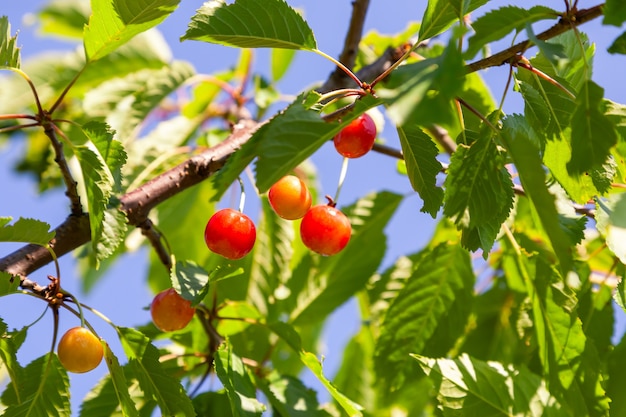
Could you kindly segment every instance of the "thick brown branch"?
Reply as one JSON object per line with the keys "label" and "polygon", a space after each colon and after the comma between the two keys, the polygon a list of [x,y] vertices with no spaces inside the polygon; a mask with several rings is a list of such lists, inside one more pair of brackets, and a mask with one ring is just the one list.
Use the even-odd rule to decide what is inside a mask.
{"label": "thick brown branch", "polygon": [[[223,142],[195,156],[181,164],[158,176],[120,198],[120,209],[127,215],[128,223],[133,226],[141,226],[147,224],[149,211],[161,202],[206,179],[222,167],[228,158],[248,140],[259,124],[253,121],[243,121],[235,126],[232,134]],[[24,279],[27,275],[52,261],[51,255],[45,248],[35,245],[27,245],[0,259],[0,270],[21,277],[22,286],[30,288],[44,288]],[[60,257],[90,241],[90,229],[88,215],[83,214],[79,216],[71,215],[60,225],[55,229],[56,235],[50,244],[56,256]]]}
{"label": "thick brown branch", "polygon": [[[604,4],[600,4],[587,9],[578,10],[569,20],[561,18],[558,23],[545,31],[537,35],[538,39],[545,41],[555,37],[572,29],[577,26],[601,16]],[[467,65],[466,68],[467,72],[473,72],[495,66],[499,66],[508,63],[512,58],[528,49],[532,44],[532,40],[525,40],[507,49],[483,59]]]}

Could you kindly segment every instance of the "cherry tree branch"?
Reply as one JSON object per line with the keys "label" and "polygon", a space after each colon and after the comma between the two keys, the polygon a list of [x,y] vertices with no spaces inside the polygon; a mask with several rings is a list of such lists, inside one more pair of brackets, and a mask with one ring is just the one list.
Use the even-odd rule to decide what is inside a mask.
{"label": "cherry tree branch", "polygon": [[[571,10],[575,13],[563,17],[554,25],[545,31],[537,35],[538,39],[544,41],[548,40],[568,31],[582,24],[602,16],[602,10],[605,4],[600,4],[587,9]],[[514,45],[500,52],[467,65],[466,69],[468,73],[479,71],[490,67],[499,66],[507,63],[517,55],[523,52],[533,45],[532,40],[525,40]]]}
{"label": "cherry tree branch", "polygon": [[[240,148],[251,136],[260,124],[251,120],[245,120],[235,125],[231,134],[227,139],[215,146],[191,158],[120,197],[120,210],[126,214],[129,225],[140,227],[145,231],[150,210],[160,203],[206,179],[223,167],[228,157]],[[0,259],[0,270],[20,277],[22,287],[39,291],[45,288],[26,279],[27,275],[53,261],[49,250],[37,245],[27,245]],[[50,242],[50,246],[58,258],[90,241],[91,239],[88,214],[84,213],[80,215],[72,214],[60,225],[55,230],[55,238]],[[153,233],[148,232],[148,239]]]}

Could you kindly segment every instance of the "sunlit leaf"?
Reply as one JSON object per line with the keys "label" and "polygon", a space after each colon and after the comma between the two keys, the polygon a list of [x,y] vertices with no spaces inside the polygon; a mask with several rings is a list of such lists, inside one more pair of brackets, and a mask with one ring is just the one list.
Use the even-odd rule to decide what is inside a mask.
{"label": "sunlit leaf", "polygon": [[603,102],[604,90],[592,81],[588,81],[578,95],[576,108],[572,116],[571,129],[572,156],[567,165],[568,170],[573,174],[580,174],[591,169],[600,167],[606,162],[611,147],[617,143],[617,136],[615,128],[610,120],[601,110]]}
{"label": "sunlit leaf", "polygon": [[17,39],[17,35],[13,36],[11,34],[11,29],[8,17],[4,16],[0,16],[0,67],[20,68],[20,48],[16,46]]}
{"label": "sunlit leaf", "polygon": [[545,171],[541,164],[538,148],[530,142],[525,134],[517,128],[517,123],[524,123],[518,116],[505,118],[503,136],[506,140],[507,145],[520,177],[523,188],[532,202],[542,225],[554,251],[560,262],[561,271],[567,271],[573,266],[572,251],[569,239],[559,224],[558,215],[555,204],[555,198],[547,189]]}
{"label": "sunlit leaf", "polygon": [[302,17],[283,0],[238,0],[231,4],[227,4],[220,0],[212,0],[204,4],[194,15],[182,40],[198,40],[235,47],[246,48],[264,48],[305,49],[312,50],[316,48],[316,42],[312,31]]}
{"label": "sunlit leaf", "polygon": [[626,264],[626,193],[611,194],[605,199],[598,199],[597,202],[598,209],[596,217],[598,231],[600,231],[605,237],[606,244],[613,253],[619,258],[621,262]]}
{"label": "sunlit leaf", "polygon": [[474,251],[481,247],[484,251],[489,251],[493,245],[502,224],[507,218],[513,205],[513,184],[509,173],[504,166],[504,155],[498,148],[490,134],[485,132],[469,145],[459,145],[451,158],[448,175],[445,181],[446,193],[444,199],[444,215],[452,219],[463,231],[463,245],[469,249]]}
{"label": "sunlit leaf", "polygon": [[55,0],[47,3],[38,13],[40,21],[40,31],[45,34],[73,39],[81,39],[83,34],[84,27],[88,22],[90,12],[90,8],[88,2],[81,0]]}
{"label": "sunlit leaf", "polygon": [[48,223],[34,219],[19,218],[14,224],[7,224],[13,219],[9,217],[0,217],[0,242],[20,242],[36,244],[42,246],[46,246],[50,240],[54,239],[55,232],[50,230],[50,226]]}
{"label": "sunlit leaf", "polygon": [[256,395],[255,388],[240,357],[234,353],[228,342],[221,345],[215,356],[215,367],[217,375],[224,386],[230,402],[233,415],[238,417],[251,416],[260,416],[267,407],[256,399]]}
{"label": "sunlit leaf", "polygon": [[423,16],[419,34],[420,41],[433,37],[443,32],[462,17],[487,3],[489,0],[457,0],[429,0]]}
{"label": "sunlit leaf", "polygon": [[391,387],[401,384],[407,372],[410,359],[409,353],[420,353],[433,333],[439,321],[445,314],[456,298],[456,292],[462,289],[469,292],[473,288],[474,278],[468,253],[458,245],[450,246],[442,243],[424,256],[395,298],[386,313],[379,337],[376,344],[375,367],[377,375]]}
{"label": "sunlit leaf", "polygon": [[437,175],[442,171],[442,165],[436,158],[439,152],[431,138],[420,129],[410,127],[403,129],[398,127],[398,131],[408,175],[414,190],[418,192],[424,203],[421,211],[429,213],[434,219],[443,203],[443,190],[436,185]]}
{"label": "sunlit leaf", "polygon": [[523,368],[519,369],[496,362],[486,362],[471,358],[466,354],[462,354],[458,359],[433,359],[418,355],[413,355],[424,371],[434,381],[438,400],[444,411],[444,415],[459,410],[468,410],[469,415],[476,416],[485,415],[497,415],[538,417],[549,416],[557,417],[561,414],[560,407],[556,400],[550,393],[546,383],[538,376]]}
{"label": "sunlit leaf", "polygon": [[191,301],[193,306],[201,302],[208,291],[207,285],[209,281],[209,273],[203,268],[194,262],[189,260],[185,261],[176,260],[173,256],[173,264],[170,273],[173,288],[184,298]]}
{"label": "sunlit leaf", "polygon": [[142,390],[146,396],[157,402],[162,414],[167,415],[173,415],[180,413],[187,415],[195,415],[191,401],[182,386],[179,379],[169,374],[159,360],[159,352],[150,342],[148,338],[138,331],[130,328],[119,328],[119,335],[125,352],[129,360],[128,365],[133,375],[138,381]]}
{"label": "sunlit leaf", "polygon": [[20,398],[13,398],[10,402],[3,394],[2,401],[9,406],[4,410],[3,415],[8,417],[21,416],[49,416],[53,417],[68,416],[70,408],[70,391],[68,375],[55,354],[48,354],[31,361],[23,370],[19,388]]}
{"label": "sunlit leaf", "polygon": [[475,32],[473,36],[469,38],[469,45],[466,54],[467,59],[475,56],[478,51],[488,43],[501,39],[513,31],[520,32],[527,24],[546,19],[555,19],[559,14],[558,12],[545,6],[535,6],[528,9],[510,5],[508,5],[490,11],[477,19],[471,25]]}
{"label": "sunlit leaf", "polygon": [[84,44],[85,52],[88,61],[95,61],[114,51],[138,34],[147,30],[159,24],[175,10],[181,0],[91,0],[92,14],[89,19],[89,23],[84,27]]}

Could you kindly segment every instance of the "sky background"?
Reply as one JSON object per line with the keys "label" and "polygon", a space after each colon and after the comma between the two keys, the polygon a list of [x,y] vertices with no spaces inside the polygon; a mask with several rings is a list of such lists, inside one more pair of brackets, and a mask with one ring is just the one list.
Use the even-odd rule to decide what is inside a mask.
{"label": "sky background", "polygon": [[[416,252],[429,241],[435,224],[429,215],[420,212],[421,200],[412,190],[407,179],[396,173],[396,160],[380,155],[370,155],[351,161],[339,204],[347,205],[371,191],[385,189],[409,195],[403,202],[386,231],[388,236],[388,252],[382,267],[388,267],[399,255]],[[153,296],[145,284],[146,252],[141,250],[124,256],[95,287],[90,294],[80,294],[73,256],[67,255],[60,260],[64,288],[77,295],[85,303],[103,312],[118,325],[133,327],[150,321],[149,312],[140,308],[148,306]],[[11,170],[24,148],[18,139],[0,145],[0,184],[4,196],[0,201],[0,216],[31,217],[47,221],[53,228],[65,219],[69,211],[68,201],[61,190],[38,195],[36,184],[28,177],[15,175]],[[173,52],[174,58],[191,62],[199,73],[210,73],[230,67],[236,62],[239,50],[194,41],[178,42],[191,17],[203,2],[184,0],[176,12],[161,25],[160,29]],[[319,49],[336,58],[341,50],[351,11],[351,0],[287,0],[291,6],[303,10],[305,18],[315,33]],[[605,97],[622,103],[626,102],[626,85],[623,81],[623,69],[626,65],[626,57],[609,55],[605,50],[621,32],[618,28],[604,26],[597,20],[580,27],[598,44],[593,79],[606,89]],[[0,0],[0,15],[8,15],[12,32],[19,31],[18,44],[22,46],[22,61],[26,60],[43,51],[73,49],[77,44],[41,38],[29,15],[47,2],[40,0],[16,1]],[[396,33],[402,31],[409,21],[420,21],[427,1],[397,0],[372,0],[364,31],[375,29],[382,33]],[[356,303],[349,302],[337,311],[331,320],[325,333],[324,364],[327,376],[332,377],[341,359],[343,343],[359,328]],[[324,80],[333,69],[331,63],[312,53],[298,52],[294,64],[278,86],[284,94],[297,94],[308,86]],[[0,316],[12,328],[19,328],[35,320],[43,311],[43,302],[19,294],[0,299]],[[52,336],[52,315],[47,315],[30,330],[25,346],[18,357],[23,365],[48,352]],[[342,160],[328,143],[311,159],[317,168],[322,188],[320,194],[334,194]],[[75,412],[85,395],[107,370],[102,363],[95,371],[82,375],[70,374],[72,390],[72,405]],[[501,97],[508,72],[508,67],[497,67],[482,72],[497,101]],[[113,330],[99,320],[89,318],[122,361],[124,357]],[[488,5],[493,8],[511,4],[527,7],[535,3],[562,10],[564,1],[492,1]],[[504,109],[506,113],[522,112],[521,99],[514,93],[509,93]],[[269,74],[268,51],[258,51],[254,71]],[[381,135],[390,146],[400,147],[394,129],[387,124]],[[54,274],[53,264],[34,273],[30,278],[42,284],[47,282],[46,274]],[[60,332],[79,324],[77,319],[66,314],[61,319]],[[21,246],[0,243],[0,257]],[[510,45],[510,39],[493,45],[494,51]],[[581,9],[598,3],[580,0]],[[328,398],[323,388],[318,390],[321,401]],[[254,211],[254,198],[249,196],[247,206]],[[537,27],[536,33],[553,22]],[[313,377],[305,380],[315,387]],[[204,225],[198,225],[198,233],[202,232]]]}

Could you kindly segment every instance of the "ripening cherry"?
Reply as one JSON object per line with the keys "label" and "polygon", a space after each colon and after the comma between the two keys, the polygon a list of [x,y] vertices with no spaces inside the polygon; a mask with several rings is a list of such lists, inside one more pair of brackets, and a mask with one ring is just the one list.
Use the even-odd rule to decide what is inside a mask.
{"label": "ripening cherry", "polygon": [[337,151],[343,156],[349,158],[357,158],[363,156],[371,150],[374,144],[377,132],[376,126],[373,120],[367,113],[363,113],[340,131],[333,139],[334,145]]}
{"label": "ripening cherry", "polygon": [[318,205],[311,208],[304,216],[301,223],[300,232],[302,241],[306,247],[315,252],[327,256],[336,254],[342,250],[347,244],[351,235],[351,225],[347,217],[339,210],[331,205]]}
{"label": "ripening cherry", "polygon": [[70,329],[63,335],[58,344],[57,351],[60,362],[67,371],[75,373],[84,373],[93,370],[99,365],[103,357],[103,349],[100,339],[89,330],[83,327],[75,327]]}
{"label": "ripening cherry", "polygon": [[159,329],[166,332],[180,330],[187,326],[194,316],[195,310],[191,305],[191,302],[179,295],[173,287],[162,291],[155,296],[150,307],[150,311],[153,322]]}
{"label": "ripening cherry", "polygon": [[271,206],[279,217],[289,220],[295,220],[303,217],[309,209],[311,205],[311,195],[305,183],[299,177],[292,175],[286,175],[279,180],[268,190],[268,199]]}
{"label": "ripening cherry", "polygon": [[205,229],[204,236],[207,247],[213,252],[218,254],[228,259],[234,260],[242,258],[252,250],[256,239],[256,229],[252,220],[247,216],[239,211],[229,208],[217,211],[209,220]]}

